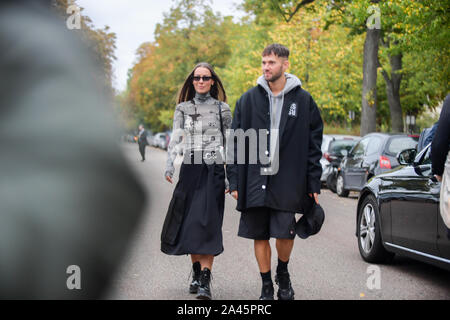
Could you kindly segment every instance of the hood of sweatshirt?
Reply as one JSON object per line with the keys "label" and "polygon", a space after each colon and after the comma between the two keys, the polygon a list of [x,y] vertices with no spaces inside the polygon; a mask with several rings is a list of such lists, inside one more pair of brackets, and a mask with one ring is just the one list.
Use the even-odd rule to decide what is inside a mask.
{"label": "hood of sweatshirt", "polygon": [[[278,97],[284,95],[290,92],[290,91],[298,86],[301,86],[302,84],[299,78],[294,75],[287,73],[285,73],[286,79],[287,81],[283,90],[280,94],[275,97]],[[273,96],[272,91],[271,91],[268,83],[265,79],[263,75],[258,78],[257,83],[259,85],[263,87],[269,95],[269,96]]]}
{"label": "hood of sweatshirt", "polygon": [[276,96],[274,96],[270,88],[268,83],[265,79],[264,76],[260,76],[257,81],[257,84],[264,88],[267,93],[269,97],[270,106],[271,126],[272,129],[279,129],[279,123],[281,116],[282,107],[284,103],[284,96],[295,88],[302,85],[301,81],[295,76],[289,73],[285,73],[286,79],[286,83],[284,89]]}
{"label": "hood of sweatshirt", "polygon": [[265,79],[264,76],[260,76],[257,81],[257,84],[264,88],[267,93],[269,97],[271,118],[271,129],[279,129],[279,123],[281,116],[282,107],[284,103],[284,96],[295,88],[302,85],[300,79],[294,75],[285,72],[286,79],[286,83],[283,89],[278,95],[274,96],[270,88],[268,83]]}

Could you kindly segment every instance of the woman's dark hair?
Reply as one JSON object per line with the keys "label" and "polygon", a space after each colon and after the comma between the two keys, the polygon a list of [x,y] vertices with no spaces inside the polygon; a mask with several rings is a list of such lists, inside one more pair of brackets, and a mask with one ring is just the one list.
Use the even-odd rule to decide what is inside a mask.
{"label": "woman's dark hair", "polygon": [[192,100],[195,96],[196,91],[193,84],[193,80],[194,74],[196,69],[200,67],[208,69],[210,71],[214,81],[214,85],[210,88],[210,94],[214,99],[225,102],[227,101],[227,97],[222,83],[220,79],[210,64],[205,62],[202,62],[197,64],[188,76],[185,81],[178,95],[178,100],[177,98],[178,103]]}

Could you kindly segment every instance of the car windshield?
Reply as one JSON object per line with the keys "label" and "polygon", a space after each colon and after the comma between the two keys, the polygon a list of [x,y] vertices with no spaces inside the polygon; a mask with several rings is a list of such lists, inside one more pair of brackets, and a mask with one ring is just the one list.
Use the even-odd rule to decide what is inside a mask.
{"label": "car windshield", "polygon": [[336,140],[331,142],[329,148],[329,153],[332,154],[336,154],[340,153],[340,151],[344,149],[348,151],[349,152],[352,148],[358,141],[357,140],[347,139],[343,139],[339,140]]}
{"label": "car windshield", "polygon": [[416,148],[418,142],[413,138],[411,137],[405,136],[403,137],[396,137],[392,138],[387,147],[387,153],[393,154],[395,155],[402,151],[407,149]]}

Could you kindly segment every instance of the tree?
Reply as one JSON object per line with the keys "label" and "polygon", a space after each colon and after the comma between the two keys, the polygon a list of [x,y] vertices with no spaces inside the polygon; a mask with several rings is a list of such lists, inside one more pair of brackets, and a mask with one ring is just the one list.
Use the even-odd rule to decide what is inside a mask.
{"label": "tree", "polygon": [[[113,64],[116,59],[115,55],[116,43],[116,33],[110,32],[110,28],[106,26],[102,29],[96,29],[93,24],[91,19],[86,15],[81,14],[81,20],[80,18],[81,25],[79,30],[75,29],[72,32],[77,32],[88,48],[93,54],[94,58],[103,71],[104,78],[99,80],[99,81],[105,89],[112,97],[113,91],[112,83],[113,79]],[[68,18],[67,10],[70,5],[77,5],[75,0],[53,0],[52,3],[56,12],[64,19]],[[82,13],[83,8],[80,8]]]}
{"label": "tree", "polygon": [[271,43],[276,42],[286,45],[291,51],[290,59],[291,65],[289,72],[295,74],[301,79],[303,87],[311,93],[321,110],[324,121],[329,124],[336,123],[346,123],[349,111],[354,111],[359,117],[360,109],[360,84],[362,80],[362,44],[363,38],[359,36],[349,38],[347,29],[339,25],[332,25],[325,31],[327,10],[326,6],[319,5],[300,11],[287,23],[281,19],[272,25],[260,24],[256,18],[245,25],[246,32],[239,37],[235,45],[236,49],[224,71],[227,91],[229,94],[231,103],[235,102],[244,92],[256,84],[256,80],[261,74],[261,54],[265,46]]}
{"label": "tree", "polygon": [[[376,131],[376,107],[377,103],[376,94],[377,72],[378,56],[378,44],[381,31],[377,28],[370,28],[366,27],[366,39],[364,45],[363,81],[362,90],[362,102],[361,125],[361,135],[371,132]],[[270,10],[276,12],[284,18],[286,22],[291,21],[294,16],[298,14],[300,7],[315,1],[298,1],[272,0],[266,3],[266,10]],[[253,0],[248,0],[244,6],[248,10],[252,10],[256,15],[264,13],[260,10],[264,7],[258,7]],[[340,12],[344,12],[349,4],[347,0],[341,1],[331,1],[331,5],[338,9]],[[370,2],[375,4],[380,0],[371,0]],[[322,6],[325,4],[322,2],[318,1]],[[306,73],[307,80],[309,73]]]}
{"label": "tree", "polygon": [[244,10],[250,13],[255,15],[257,19],[256,23],[263,25],[271,25],[273,22],[261,19],[262,17],[267,16],[272,18],[272,15],[266,13],[275,13],[287,23],[289,23],[302,7],[304,7],[311,3],[312,3],[316,0],[270,0],[266,1],[254,0],[245,0],[243,4]]}
{"label": "tree", "polygon": [[403,35],[394,39],[404,53],[403,73],[404,85],[401,89],[402,104],[410,114],[420,114],[424,109],[424,105],[432,108],[437,105],[443,100],[450,90],[449,84],[450,74],[450,49],[448,42],[450,35],[450,18],[448,14],[450,10],[450,2],[443,0],[425,0],[421,1],[401,1],[403,15],[401,26]]}
{"label": "tree", "polygon": [[178,91],[188,74],[197,63],[204,61],[208,62],[216,68],[221,68],[225,67],[231,55],[231,48],[229,41],[237,31],[231,17],[223,17],[219,14],[214,13],[208,1],[202,0],[179,0],[164,17],[163,22],[157,25],[155,32],[155,41],[151,43],[144,43],[137,51],[137,61],[131,70],[128,82],[128,102],[133,105],[132,109],[136,110],[136,114],[147,124],[156,131],[170,129]]}
{"label": "tree", "polygon": [[[154,42],[141,45],[137,52],[137,62],[130,71],[127,93],[127,98],[138,119],[151,125],[156,131],[169,128],[178,89],[186,76],[198,61],[207,61],[213,64],[224,82],[231,107],[244,92],[256,84],[256,79],[261,73],[261,53],[265,46],[274,42],[283,43],[291,49],[291,73],[298,75],[306,89],[311,93],[318,104],[326,123],[346,123],[348,111],[355,111],[357,120],[362,123],[361,134],[377,130],[403,131],[402,119],[404,114],[420,115],[428,106],[433,109],[449,90],[449,16],[445,13],[450,10],[448,1],[440,0],[407,1],[335,0],[296,1],[280,0],[245,0],[243,6],[249,15],[236,25],[230,18],[214,14],[206,1],[179,0],[156,30]],[[378,16],[375,8],[368,12],[368,8],[375,3],[380,12],[380,27],[374,25]]]}
{"label": "tree", "polygon": [[[362,88],[361,125],[360,133],[362,137],[368,133],[376,131],[376,120],[377,98],[377,93],[376,89],[377,79],[378,55],[378,48],[380,36],[380,29],[376,27],[367,27],[366,34],[366,38],[364,44],[363,80]],[[374,4],[379,2],[379,0],[370,0]]]}
{"label": "tree", "polygon": [[[334,9],[335,15],[330,15],[329,23],[339,23],[352,29],[352,34],[367,32],[365,25],[369,5],[377,2],[377,6],[373,9],[379,12],[380,25],[379,48],[377,58],[378,66],[385,83],[386,97],[390,112],[390,126],[392,131],[403,131],[403,115],[405,111],[411,112],[417,115],[423,108],[424,103],[435,104],[443,97],[442,92],[448,92],[448,80],[439,79],[441,73],[446,73],[448,78],[448,56],[449,48],[445,39],[449,38],[449,19],[446,13],[450,8],[448,1],[375,1],[359,0],[355,1],[339,0],[334,0],[330,7]],[[429,54],[436,54],[442,59],[429,64],[424,64],[425,61],[429,61]],[[366,104],[370,105],[370,99],[364,103],[367,94],[363,92],[363,110],[369,110]],[[413,83],[417,81],[421,83],[427,82],[426,88]],[[372,80],[370,84],[374,85],[374,68],[372,65]],[[363,127],[364,122],[362,118],[362,134],[369,131]],[[379,108],[379,97],[374,101]],[[443,65],[440,71],[435,66]],[[370,60],[375,59],[375,54],[372,54]],[[402,86],[402,82],[406,81],[407,85]],[[437,71],[432,73],[426,70],[435,70]],[[403,63],[406,57],[408,64]],[[374,39],[370,42],[375,46]],[[367,88],[362,91],[370,92]],[[417,59],[410,59],[413,55]],[[429,77],[423,77],[425,73]],[[434,79],[430,82],[426,81]]]}

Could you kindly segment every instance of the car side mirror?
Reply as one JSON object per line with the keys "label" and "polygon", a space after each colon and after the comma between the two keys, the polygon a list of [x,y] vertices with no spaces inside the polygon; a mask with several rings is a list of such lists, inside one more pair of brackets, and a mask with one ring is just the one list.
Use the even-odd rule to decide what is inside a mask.
{"label": "car side mirror", "polygon": [[407,149],[402,151],[397,155],[397,159],[400,165],[410,165],[414,163],[415,158],[417,154],[417,150],[415,149]]}
{"label": "car side mirror", "polygon": [[340,152],[343,157],[344,155],[344,157],[348,155],[348,151],[346,149],[342,149]]}

